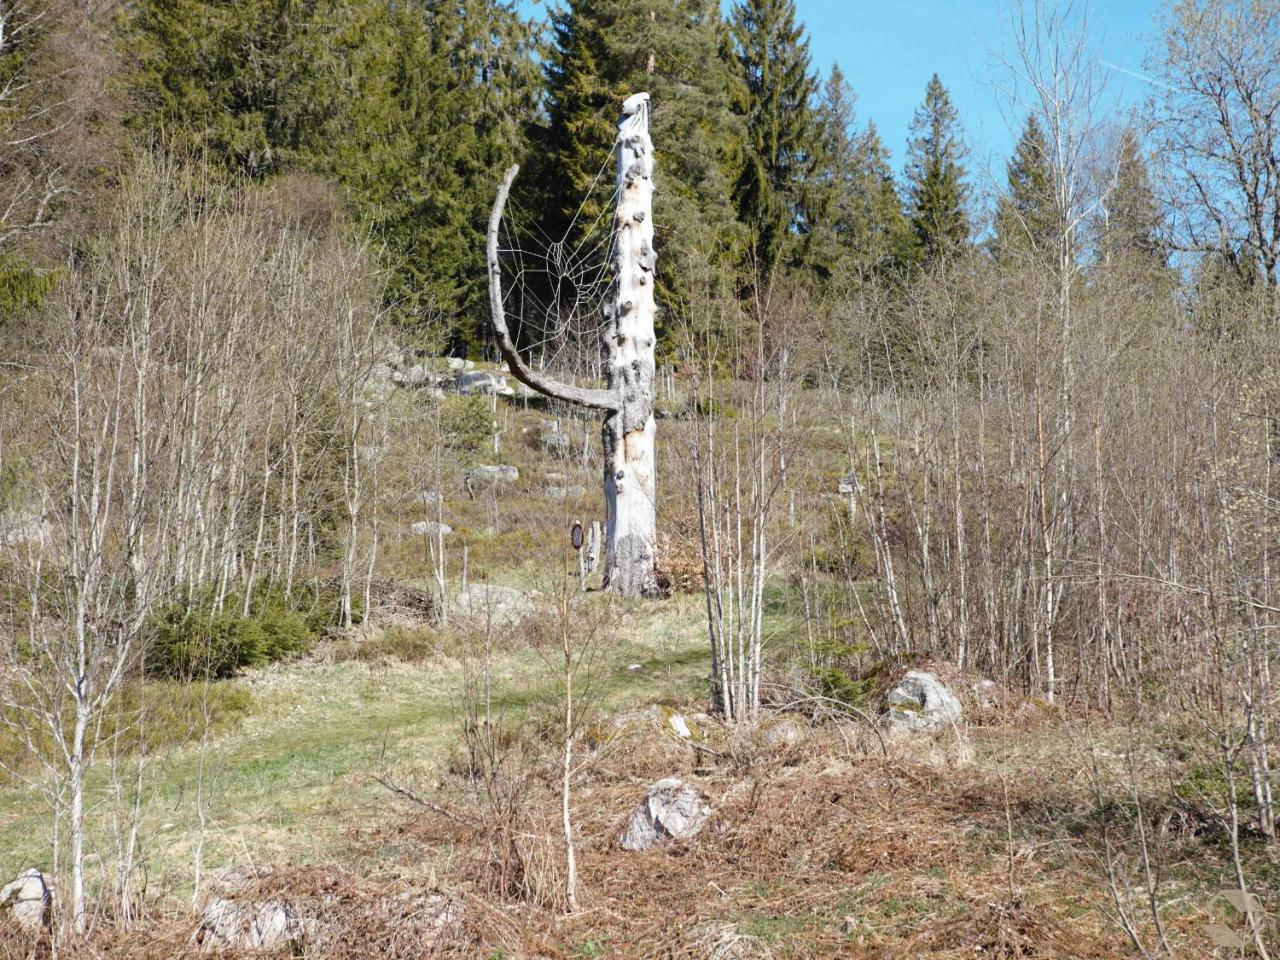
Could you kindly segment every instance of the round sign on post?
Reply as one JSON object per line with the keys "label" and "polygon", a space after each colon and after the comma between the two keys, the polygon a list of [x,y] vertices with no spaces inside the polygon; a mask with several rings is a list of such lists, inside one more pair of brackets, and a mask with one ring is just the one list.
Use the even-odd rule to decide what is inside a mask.
{"label": "round sign on post", "polygon": [[575,522],[571,530],[571,541],[572,545],[575,550],[580,550],[584,543],[584,534],[581,522]]}

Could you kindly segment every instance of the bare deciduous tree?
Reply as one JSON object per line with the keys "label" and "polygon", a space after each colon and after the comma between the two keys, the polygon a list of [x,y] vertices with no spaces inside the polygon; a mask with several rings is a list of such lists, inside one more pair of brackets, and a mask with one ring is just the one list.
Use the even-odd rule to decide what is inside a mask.
{"label": "bare deciduous tree", "polygon": [[1182,0],[1171,7],[1164,24],[1163,46],[1148,62],[1155,88],[1153,121],[1155,152],[1163,161],[1177,247],[1187,251],[1220,254],[1258,271],[1272,287],[1280,283],[1280,69],[1275,52],[1280,48],[1280,7],[1268,0]]}

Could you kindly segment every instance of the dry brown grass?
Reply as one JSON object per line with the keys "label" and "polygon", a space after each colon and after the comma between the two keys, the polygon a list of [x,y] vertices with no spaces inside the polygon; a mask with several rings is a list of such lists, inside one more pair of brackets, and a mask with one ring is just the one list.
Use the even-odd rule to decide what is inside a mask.
{"label": "dry brown grass", "polygon": [[[864,735],[828,727],[800,747],[760,748],[713,728],[701,749],[655,738],[645,729],[604,753],[575,796],[582,912],[568,917],[553,903],[485,896],[483,932],[462,951],[465,956],[594,956],[660,958],[789,956],[798,957],[1113,957],[1125,951],[1120,935],[1095,908],[1105,901],[1105,887],[1071,869],[1047,873],[1027,868],[1027,846],[1006,843],[1006,800],[1001,784],[964,761],[965,754],[941,740],[926,760],[874,756]],[[716,812],[709,829],[691,842],[639,854],[624,853],[615,846],[622,824],[648,783],[676,772],[707,794]],[[484,850],[479,822],[424,812],[396,828],[421,846],[424,857],[452,850],[456,881],[474,891],[494,889],[487,879],[493,864],[467,852]],[[530,783],[524,795],[529,838],[554,836],[554,790],[550,780]],[[1015,884],[1010,888],[1010,856],[1015,860]]]}
{"label": "dry brown grass", "polygon": [[[1062,726],[990,726],[967,741],[954,734],[890,741],[888,756],[862,724],[835,723],[812,727],[803,743],[771,746],[700,717],[692,744],[664,733],[658,717],[623,724],[614,738],[598,737],[580,747],[585,762],[574,794],[581,910],[565,916],[553,747],[531,728],[506,745],[521,758],[511,769],[520,782],[500,808],[478,803],[459,769],[446,769],[412,801],[376,812],[350,827],[356,859],[381,865],[363,877],[339,866],[279,868],[251,894],[322,906],[328,931],[322,950],[304,949],[304,956],[347,957],[587,958],[599,957],[707,960],[762,958],[1115,958],[1133,951],[1108,914],[1109,894],[1095,855],[1092,795],[1072,738]],[[715,809],[711,824],[696,839],[647,852],[627,854],[615,844],[626,817],[649,783],[674,774],[699,787]],[[150,920],[142,937],[99,928],[90,951],[69,950],[64,956],[138,958],[195,956],[190,917]],[[463,905],[465,916],[441,941],[428,945],[405,916],[387,906],[436,891]],[[1169,921],[1193,945],[1208,915],[1194,904]]]}

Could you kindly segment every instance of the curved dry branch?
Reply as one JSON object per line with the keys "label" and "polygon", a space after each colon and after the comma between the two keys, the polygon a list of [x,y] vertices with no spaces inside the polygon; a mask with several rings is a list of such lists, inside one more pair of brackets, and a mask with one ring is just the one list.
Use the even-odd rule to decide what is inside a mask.
{"label": "curved dry branch", "polygon": [[487,235],[487,251],[491,313],[491,321],[500,352],[514,377],[531,388],[549,397],[591,408],[616,412],[620,407],[620,399],[614,391],[579,387],[562,383],[533,372],[521,359],[508,330],[504,310],[498,247],[498,234],[502,216],[512,184],[519,169],[519,165],[512,165],[506,172],[500,185],[490,217]]}

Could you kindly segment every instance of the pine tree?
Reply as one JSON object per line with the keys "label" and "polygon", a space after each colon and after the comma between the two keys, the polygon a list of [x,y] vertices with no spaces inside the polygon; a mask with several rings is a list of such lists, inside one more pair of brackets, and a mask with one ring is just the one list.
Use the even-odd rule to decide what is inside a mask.
{"label": "pine tree", "polygon": [[655,221],[659,226],[655,242],[664,268],[659,273],[660,300],[680,302],[689,294],[680,287],[681,277],[723,267],[732,260],[741,235],[729,197],[730,175],[740,148],[741,124],[732,111],[734,77],[728,57],[727,30],[715,0],[572,0],[551,15],[552,38],[546,64],[547,128],[541,140],[541,160],[530,177],[537,180],[537,206],[549,213],[552,236],[568,234],[571,242],[579,240],[609,206],[614,186],[612,149],[622,99],[641,90],[651,93],[651,127],[657,160]]}
{"label": "pine tree", "polygon": [[734,192],[741,220],[749,230],[757,267],[766,272],[797,253],[796,239],[810,231],[823,214],[821,198],[812,189],[822,165],[818,151],[826,138],[816,106],[817,80],[810,67],[808,40],[797,18],[794,0],[742,0],[733,11],[733,36],[744,83],[740,108],[746,119],[746,142],[741,171]]}
{"label": "pine tree", "polygon": [[964,180],[967,151],[962,141],[957,112],[937,74],[933,74],[927,86],[924,99],[913,120],[908,149],[908,173],[910,218],[922,257],[927,262],[949,255],[968,243],[970,224],[966,206],[970,190]]}
{"label": "pine tree", "polygon": [[1008,189],[998,202],[995,220],[995,254],[1002,260],[1043,262],[1056,256],[1057,246],[1062,234],[1054,200],[1053,173],[1048,160],[1047,147],[1042,128],[1034,115],[1029,115],[1007,169]]}
{"label": "pine tree", "polygon": [[861,134],[855,130],[854,94],[837,64],[824,87],[821,108],[826,140],[814,192],[822,196],[822,202],[811,205],[815,215],[814,228],[806,239],[811,249],[807,258],[823,277],[831,278],[865,277],[870,274],[893,275],[912,257],[913,243],[889,162],[889,154],[872,122]]}

